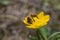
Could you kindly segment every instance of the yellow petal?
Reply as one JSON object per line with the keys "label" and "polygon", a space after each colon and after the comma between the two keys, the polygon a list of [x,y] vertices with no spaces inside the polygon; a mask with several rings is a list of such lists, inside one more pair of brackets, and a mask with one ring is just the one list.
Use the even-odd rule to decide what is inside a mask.
{"label": "yellow petal", "polygon": [[33,25],[29,25],[31,26],[25,26],[28,28],[35,28],[35,26]]}
{"label": "yellow petal", "polygon": [[39,18],[43,17],[44,16],[44,12],[43,11],[41,12],[36,16]]}
{"label": "yellow petal", "polygon": [[23,21],[25,24],[30,25],[27,21],[27,16]]}
{"label": "yellow petal", "polygon": [[45,20],[46,22],[50,20],[50,16],[49,15],[45,15]]}
{"label": "yellow petal", "polygon": [[34,21],[37,22],[38,20],[38,18],[37,17],[33,17]]}

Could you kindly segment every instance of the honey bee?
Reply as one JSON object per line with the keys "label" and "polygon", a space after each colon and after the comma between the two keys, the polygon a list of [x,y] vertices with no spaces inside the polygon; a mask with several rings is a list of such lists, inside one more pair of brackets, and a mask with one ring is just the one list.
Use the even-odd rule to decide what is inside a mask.
{"label": "honey bee", "polygon": [[31,14],[30,12],[28,16],[34,18],[32,17],[37,17],[37,15],[35,15],[35,14],[31,12]]}
{"label": "honey bee", "polygon": [[27,22],[31,24],[32,24],[32,21],[30,17],[27,17]]}
{"label": "honey bee", "polygon": [[[27,18],[27,21],[29,23],[32,24],[32,19],[33,19],[33,21],[36,21],[33,19],[33,17],[37,17],[38,16],[33,14],[33,13],[30,13]],[[32,18],[32,19],[31,19]]]}

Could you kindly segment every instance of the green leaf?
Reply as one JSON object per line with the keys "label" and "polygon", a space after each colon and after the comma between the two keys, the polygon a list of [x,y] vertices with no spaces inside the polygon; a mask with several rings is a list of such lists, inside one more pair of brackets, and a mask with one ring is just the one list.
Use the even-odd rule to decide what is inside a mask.
{"label": "green leaf", "polygon": [[57,39],[55,38],[59,39],[60,37],[60,32],[55,32],[57,33],[53,33],[50,37],[49,35],[48,39]]}
{"label": "green leaf", "polygon": [[45,27],[43,27],[39,29],[42,36],[43,36],[44,40],[48,40],[47,37],[47,32]]}

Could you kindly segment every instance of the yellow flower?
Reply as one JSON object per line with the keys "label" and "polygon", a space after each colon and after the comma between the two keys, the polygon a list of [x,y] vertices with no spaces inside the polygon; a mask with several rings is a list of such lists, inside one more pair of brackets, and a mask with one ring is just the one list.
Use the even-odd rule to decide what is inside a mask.
{"label": "yellow flower", "polygon": [[44,15],[44,12],[40,12],[40,13],[35,16],[37,17],[33,16],[35,17],[29,17],[27,16],[23,21],[26,25],[27,28],[37,29],[46,25],[47,25],[48,20],[49,22],[50,16],[48,15]]}

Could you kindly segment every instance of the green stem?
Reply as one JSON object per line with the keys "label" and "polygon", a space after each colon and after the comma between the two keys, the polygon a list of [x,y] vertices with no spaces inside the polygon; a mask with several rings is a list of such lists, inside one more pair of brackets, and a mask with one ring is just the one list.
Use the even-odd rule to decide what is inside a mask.
{"label": "green stem", "polygon": [[44,40],[48,40],[47,35],[47,33],[45,27],[41,28],[40,27],[39,32],[40,34],[43,39]]}
{"label": "green stem", "polygon": [[42,40],[40,38],[39,31],[37,29],[36,32],[37,40]]}
{"label": "green stem", "polygon": [[46,40],[40,31],[41,30],[38,30],[40,35],[43,40]]}
{"label": "green stem", "polygon": [[45,40],[45,39],[41,33],[42,32],[39,32],[43,40]]}

